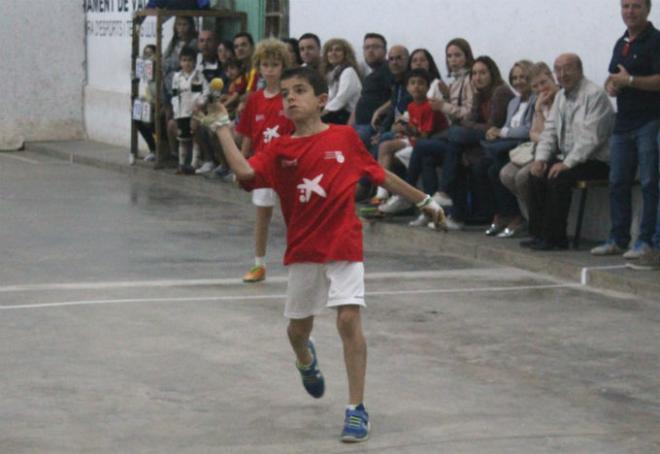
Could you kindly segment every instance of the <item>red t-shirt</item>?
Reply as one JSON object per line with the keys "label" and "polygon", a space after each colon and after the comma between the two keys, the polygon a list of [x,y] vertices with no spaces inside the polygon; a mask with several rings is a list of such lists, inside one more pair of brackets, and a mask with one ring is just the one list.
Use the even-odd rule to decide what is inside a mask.
{"label": "red t-shirt", "polygon": [[245,108],[236,127],[237,132],[251,139],[252,143],[252,149],[254,154],[260,152],[264,147],[268,143],[274,138],[290,134],[294,131],[294,125],[284,114],[282,98],[280,94],[268,99],[263,90],[259,90],[249,95]]}
{"label": "red t-shirt", "polygon": [[284,219],[287,226],[287,248],[284,258],[284,264],[308,262],[323,263],[334,261],[363,262],[362,227],[356,213],[354,196],[355,186],[360,178],[366,177],[379,186],[385,180],[385,171],[368,152],[357,134],[351,127],[342,125],[329,125],[328,129],[312,136],[302,137],[284,136],[273,141],[248,161],[257,175],[253,180],[241,183],[246,190],[264,187],[274,188],[279,197]]}
{"label": "red t-shirt", "polygon": [[428,100],[420,104],[415,103],[414,101],[409,103],[407,107],[409,118],[409,123],[416,128],[419,133],[428,133],[428,135],[444,130],[449,126],[446,116],[442,112],[434,111],[432,110],[430,102]]}

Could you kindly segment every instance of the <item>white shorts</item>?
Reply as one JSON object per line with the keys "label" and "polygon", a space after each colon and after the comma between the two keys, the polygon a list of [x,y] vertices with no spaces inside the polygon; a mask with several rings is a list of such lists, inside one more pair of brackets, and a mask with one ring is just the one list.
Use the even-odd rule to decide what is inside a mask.
{"label": "white shorts", "polygon": [[326,307],[330,308],[345,305],[355,305],[366,307],[364,296],[364,267],[362,262],[337,261],[326,263],[296,263],[288,266],[289,275],[287,290],[287,297],[284,316],[290,319],[301,319],[317,315]]}
{"label": "white shorts", "polygon": [[260,207],[274,207],[276,199],[276,194],[273,189],[267,188],[261,188],[252,190],[252,201],[255,206]]}
{"label": "white shorts", "polygon": [[408,168],[409,166],[413,148],[413,147],[409,145],[404,148],[400,150],[395,153],[395,158],[402,162],[405,167]]}

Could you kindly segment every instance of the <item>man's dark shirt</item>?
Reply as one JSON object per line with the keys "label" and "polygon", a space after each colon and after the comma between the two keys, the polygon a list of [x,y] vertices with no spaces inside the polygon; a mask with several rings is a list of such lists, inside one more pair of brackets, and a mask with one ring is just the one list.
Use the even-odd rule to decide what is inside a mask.
{"label": "man's dark shirt", "polygon": [[356,107],[356,111],[355,124],[370,124],[374,111],[388,100],[391,94],[392,76],[388,66],[385,61],[378,66],[363,81],[361,94]]}
{"label": "man's dark shirt", "polygon": [[[648,76],[660,74],[660,32],[649,22],[645,30],[634,40],[629,43],[627,31],[617,42],[614,48],[612,59],[609,68],[610,74],[619,72],[618,64],[623,65],[632,76]],[[614,133],[624,133],[638,128],[655,119],[660,119],[660,91],[649,91],[641,90],[630,87],[624,87],[617,97],[617,114],[614,129]]]}

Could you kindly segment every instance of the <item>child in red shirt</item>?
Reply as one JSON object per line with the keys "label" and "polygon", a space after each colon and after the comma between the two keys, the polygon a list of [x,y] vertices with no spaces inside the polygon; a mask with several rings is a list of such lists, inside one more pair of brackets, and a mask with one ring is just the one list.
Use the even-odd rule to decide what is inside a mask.
{"label": "child in red shirt", "polygon": [[295,134],[275,139],[260,153],[247,160],[233,143],[228,116],[213,125],[226,154],[228,163],[245,190],[272,186],[280,198],[282,211],[287,228],[287,246],[284,261],[289,270],[285,316],[289,319],[288,336],[297,360],[296,364],[307,392],[318,399],[324,394],[325,384],[319,366],[314,343],[310,339],[314,318],[326,307],[337,308],[337,326],[343,345],[349,385],[349,404],[346,410],[341,440],[345,442],[365,441],[369,434],[369,417],[364,404],[364,392],[366,365],[366,345],[361,324],[361,309],[364,305],[364,279],[361,225],[355,211],[354,191],[359,178],[365,177],[414,202],[437,226],[444,223],[444,212],[431,198],[384,169],[370,155],[353,129],[349,126],[324,124],[321,120],[321,112],[328,98],[327,84],[322,76],[312,68],[301,67],[288,70],[282,75],[281,86],[285,112],[295,125]]}
{"label": "child in red shirt", "polygon": [[[394,124],[392,130],[397,134],[397,138],[384,141],[379,145],[378,156],[379,163],[386,169],[391,169],[394,163],[395,156],[407,169],[411,154],[417,138],[426,138],[449,127],[447,119],[443,113],[432,110],[431,105],[427,97],[432,76],[424,69],[418,68],[410,71],[407,76],[406,88],[414,100],[408,104],[406,114]],[[389,195],[385,189],[379,186],[372,203],[376,205],[384,202]]]}
{"label": "child in red shirt", "polygon": [[[253,66],[259,70],[266,83],[266,87],[250,94],[245,107],[236,126],[236,132],[242,135],[241,150],[245,158],[260,154],[265,146],[273,139],[293,132],[293,124],[284,114],[282,99],[280,92],[280,78],[283,72],[290,64],[290,57],[285,43],[275,39],[263,40],[258,44],[253,57]],[[255,263],[243,278],[244,282],[256,282],[264,280],[266,276],[265,258],[267,245],[268,231],[275,201],[275,193],[267,186],[252,191],[252,200],[256,208],[255,235]]]}

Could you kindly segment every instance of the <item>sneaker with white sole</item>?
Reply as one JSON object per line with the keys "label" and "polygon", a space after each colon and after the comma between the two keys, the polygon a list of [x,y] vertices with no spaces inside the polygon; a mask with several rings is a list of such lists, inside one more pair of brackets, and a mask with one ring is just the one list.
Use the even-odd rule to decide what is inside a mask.
{"label": "sneaker with white sole", "polygon": [[624,249],[618,246],[614,241],[609,240],[602,244],[591,249],[590,254],[597,256],[607,256],[620,255],[624,253]]}
{"label": "sneaker with white sole", "polygon": [[623,254],[623,258],[629,260],[635,260],[639,258],[644,255],[652,249],[649,244],[641,240],[637,240],[633,246],[627,251]]}
{"label": "sneaker with white sole", "polygon": [[203,174],[210,173],[214,168],[214,163],[211,161],[206,161],[194,172],[197,174]]}
{"label": "sneaker with white sole", "polygon": [[347,443],[353,443],[366,441],[369,436],[370,427],[369,416],[363,403],[361,403],[353,409],[347,408],[345,414],[344,427],[341,436],[341,441]]}
{"label": "sneaker with white sole", "polygon": [[400,213],[409,209],[414,205],[402,197],[398,195],[392,195],[385,203],[378,206],[378,210],[385,214],[389,214],[391,215]]}
{"label": "sneaker with white sole", "polygon": [[154,152],[151,152],[149,153],[142,159],[146,162],[152,162],[156,160],[156,156]]}
{"label": "sneaker with white sole", "polygon": [[324,378],[319,368],[315,347],[313,340],[310,338],[307,343],[310,354],[312,358],[312,362],[306,366],[301,365],[300,363],[296,362],[296,366],[301,376],[302,382],[305,389],[313,398],[320,398],[323,396],[325,389]]}

